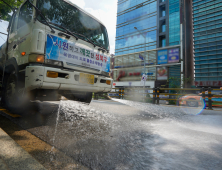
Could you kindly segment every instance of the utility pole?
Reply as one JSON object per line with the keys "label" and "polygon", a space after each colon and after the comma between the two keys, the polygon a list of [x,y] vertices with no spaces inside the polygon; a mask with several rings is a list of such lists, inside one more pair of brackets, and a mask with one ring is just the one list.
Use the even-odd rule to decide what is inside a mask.
{"label": "utility pole", "polygon": [[[134,27],[135,31],[136,30],[143,36],[144,40],[144,58],[143,56],[144,64],[144,75],[146,72],[145,63],[146,49],[146,38],[142,33],[141,31],[136,28],[138,27]],[[144,87],[145,90],[145,82],[143,87]]]}
{"label": "utility pole", "polygon": [[[145,64],[146,50],[146,35],[145,37],[141,31],[136,28],[138,27],[134,27],[134,29],[135,29],[143,36],[144,40],[144,58],[143,56],[144,64],[144,75],[146,76],[146,70],[145,66],[146,62]],[[146,77],[144,82],[143,86],[144,92],[145,94],[145,89]],[[143,95],[143,101],[145,101],[144,94]]]}
{"label": "utility pole", "polygon": [[183,78],[184,80],[184,76],[183,61],[183,34],[182,36],[183,30],[183,25],[181,22],[180,27],[180,53],[181,67],[181,87],[182,89],[184,85]]}

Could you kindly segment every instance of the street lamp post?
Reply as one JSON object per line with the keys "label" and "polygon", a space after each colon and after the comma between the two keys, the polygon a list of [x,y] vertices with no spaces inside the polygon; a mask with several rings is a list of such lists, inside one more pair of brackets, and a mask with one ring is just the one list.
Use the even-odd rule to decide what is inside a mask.
{"label": "street lamp post", "polygon": [[[144,37],[144,57],[143,57],[143,60],[144,60],[144,76],[146,72],[146,69],[145,69],[145,56],[146,56],[146,37],[143,35],[143,33],[141,33],[141,31],[137,29],[137,27],[134,27],[135,30],[137,30]],[[143,88],[144,88],[144,93],[145,93],[145,83],[147,82],[145,80],[143,85]],[[143,98],[143,101],[145,101],[145,98]],[[143,97],[144,97],[144,94],[143,94]],[[145,79],[146,80],[146,79]]]}
{"label": "street lamp post", "polygon": [[[143,61],[144,59],[144,75],[146,71],[145,67],[145,63],[146,49],[146,37],[142,34],[140,30],[136,29],[138,28],[136,27],[133,28],[138,31],[144,38],[144,56]],[[144,87],[145,90],[145,82],[143,87]]]}

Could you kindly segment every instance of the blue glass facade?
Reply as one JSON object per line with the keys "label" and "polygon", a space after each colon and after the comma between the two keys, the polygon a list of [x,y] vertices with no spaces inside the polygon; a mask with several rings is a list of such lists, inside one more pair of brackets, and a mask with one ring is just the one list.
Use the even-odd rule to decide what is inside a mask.
{"label": "blue glass facade", "polygon": [[194,21],[193,25],[194,29],[194,45],[195,67],[195,81],[215,81],[222,80],[222,19],[222,0],[193,0],[193,21]]}
{"label": "blue glass facade", "polygon": [[169,46],[178,45],[180,44],[180,1],[178,0],[169,0]]}
{"label": "blue glass facade", "polygon": [[[181,67],[180,60],[178,60],[171,62],[167,60],[166,63],[158,64],[157,53],[162,50],[163,47],[168,50],[174,48],[180,48],[180,22],[183,22],[184,18],[189,18],[190,23],[186,22],[183,27],[185,31],[183,33],[184,39],[182,40],[190,43],[185,46],[189,48],[192,46],[193,35],[191,31],[192,21],[192,4],[191,0],[181,1],[182,0],[118,0],[118,7],[117,20],[116,35],[115,58],[115,62],[113,72],[113,79],[117,82],[125,82],[141,81],[141,74],[145,72],[148,76],[148,81],[156,81],[158,83],[165,85],[167,80],[166,79],[159,81],[157,74],[157,68],[164,65],[169,71],[168,77],[181,77]],[[185,59],[188,54],[192,60],[191,62],[188,57],[184,64],[184,69],[186,67],[193,68],[193,51],[192,49],[192,54],[188,51],[183,55]],[[183,70],[184,77],[193,77],[193,69],[192,71],[184,73],[185,71]],[[146,38],[146,51],[144,55],[144,35]],[[145,71],[143,66],[144,62],[140,57],[145,55]],[[187,13],[180,18],[180,13],[182,14],[186,11]],[[185,10],[180,12],[180,6],[182,6]],[[189,6],[184,6],[184,3],[189,2]],[[133,27],[138,27],[136,28],[141,31],[139,32]],[[190,64],[192,61],[192,66]],[[190,63],[186,61],[190,61]]]}
{"label": "blue glass facade", "polygon": [[116,39],[115,54],[116,56],[137,52],[144,51],[144,38],[141,34],[136,31],[134,27],[136,27],[142,32],[145,37],[146,35],[146,50],[156,49],[156,40],[157,34],[156,36],[157,28],[157,4],[156,0],[120,0],[118,1],[117,20]]}

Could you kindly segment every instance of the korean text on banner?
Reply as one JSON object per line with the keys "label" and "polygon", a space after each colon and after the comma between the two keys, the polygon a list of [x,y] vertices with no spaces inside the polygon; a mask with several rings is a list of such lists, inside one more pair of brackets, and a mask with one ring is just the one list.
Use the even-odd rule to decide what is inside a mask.
{"label": "korean text on banner", "polygon": [[110,57],[100,52],[94,52],[93,50],[87,49],[80,44],[76,45],[76,43],[48,34],[47,36],[46,55],[46,59],[56,60],[77,65],[95,69],[106,72],[110,72]]}

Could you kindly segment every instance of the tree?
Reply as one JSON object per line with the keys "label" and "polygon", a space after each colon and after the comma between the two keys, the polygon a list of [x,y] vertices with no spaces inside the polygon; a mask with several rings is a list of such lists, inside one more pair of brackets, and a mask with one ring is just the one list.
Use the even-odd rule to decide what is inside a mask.
{"label": "tree", "polygon": [[18,8],[21,4],[23,0],[3,0],[7,3],[6,5],[2,0],[0,0],[0,19],[4,20],[9,21],[11,17],[9,14],[9,13],[13,12],[11,8],[7,5],[8,3],[12,8]]}
{"label": "tree", "polygon": [[[175,88],[180,89],[180,88],[182,89],[180,90],[170,90],[169,93],[182,94],[180,95],[171,96],[173,95],[169,96],[172,97],[176,99],[178,99],[183,96],[183,95],[187,93],[187,91],[183,90],[181,87],[181,83],[182,83],[182,88],[184,85],[185,84],[192,82],[192,78],[188,77],[190,78],[183,78],[181,82],[181,79],[180,77],[170,77],[168,81],[169,83],[169,88]],[[176,101],[169,101],[169,104],[176,104]]]}

